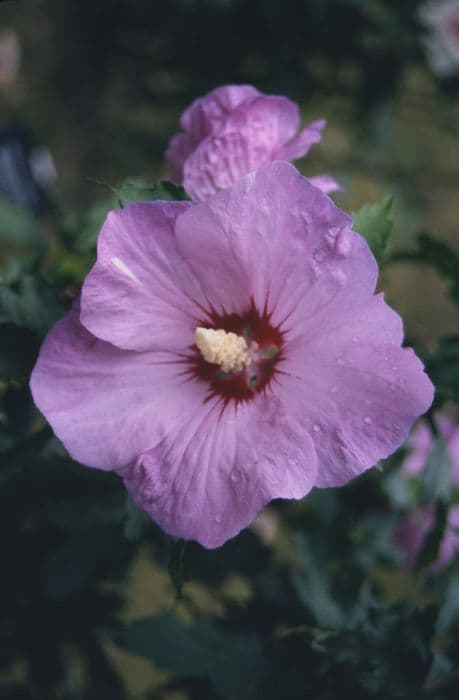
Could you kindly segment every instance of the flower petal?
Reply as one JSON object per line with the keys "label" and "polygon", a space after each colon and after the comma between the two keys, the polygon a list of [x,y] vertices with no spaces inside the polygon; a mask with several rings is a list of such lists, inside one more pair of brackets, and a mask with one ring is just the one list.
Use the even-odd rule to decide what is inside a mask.
{"label": "flower petal", "polygon": [[265,504],[273,498],[302,498],[310,490],[315,478],[317,466],[311,442],[299,423],[290,416],[288,407],[274,397],[259,395],[252,402],[237,405],[231,404],[223,411],[217,399],[208,402],[204,410],[190,415],[188,423],[179,431],[172,431],[155,449],[141,455],[135,464],[122,472],[125,483],[135,501],[167,532],[176,537],[196,540],[206,547],[211,548],[219,546],[249,524]]}
{"label": "flower petal", "polygon": [[199,140],[216,131],[224,119],[239,105],[247,100],[251,99],[260,95],[259,91],[251,85],[227,85],[215,89],[203,97],[197,98],[185,111],[181,117],[180,124],[184,130]]}
{"label": "flower petal", "polygon": [[280,148],[276,154],[275,159],[278,160],[292,161],[304,157],[309,151],[312,146],[320,141],[322,136],[322,131],[326,125],[326,121],[322,119],[311,123],[307,126],[296,136]]}
{"label": "flower petal", "polygon": [[80,323],[77,306],[48,333],[31,378],[31,387],[35,403],[44,414],[55,432],[75,459],[89,466],[110,470],[122,467],[136,459],[139,453],[154,447],[170,431],[176,429],[204,403],[207,387],[202,382],[186,380],[181,366],[172,355],[164,353],[137,353],[121,350],[92,336]]}
{"label": "flower petal", "polygon": [[199,140],[194,139],[190,134],[185,133],[181,133],[175,134],[170,141],[165,154],[165,159],[169,167],[171,179],[175,184],[181,184],[183,180],[183,168],[186,160],[199,143]]}
{"label": "flower petal", "polygon": [[333,192],[342,191],[342,188],[336,180],[327,174],[323,175],[308,177],[308,181],[314,186],[321,190],[323,193],[328,194]]}
{"label": "flower petal", "polygon": [[377,296],[360,309],[351,310],[341,319],[338,305],[335,327],[331,325],[331,318],[325,321],[321,332],[308,334],[308,329],[291,343],[287,342],[285,352],[286,360],[281,364],[279,382],[282,391],[288,393],[295,416],[303,416],[314,439],[319,466],[316,486],[325,487],[342,485],[393,452],[404,440],[415,418],[426,411],[433,399],[433,386],[423,371],[423,366],[412,350],[400,347],[402,331],[400,318],[384,302],[381,296]]}
{"label": "flower petal", "polygon": [[261,311],[268,300],[273,322],[276,326],[295,313],[314,313],[344,289],[346,298],[354,297],[358,301],[363,294],[373,293],[377,275],[376,264],[364,240],[350,230],[351,220],[289,164],[278,162],[267,166],[241,180],[229,190],[221,192],[206,203],[189,208],[176,222],[177,246],[197,277],[206,288],[210,300],[217,311],[243,312],[249,308],[251,299]]}
{"label": "flower petal", "polygon": [[218,88],[207,95],[194,101],[181,117],[180,123],[185,133],[176,134],[170,141],[166,154],[166,160],[171,170],[173,180],[178,183],[182,183],[184,162],[204,138],[217,131],[228,114],[243,101],[250,99],[260,94],[255,88],[249,85],[230,85]]}
{"label": "flower petal", "polygon": [[110,212],[101,231],[98,242],[97,261],[84,282],[81,298],[81,322],[94,335],[121,348],[138,350],[155,349],[170,351],[177,349],[183,351],[194,342],[193,335],[197,317],[202,316],[197,299],[203,301],[204,295],[185,262],[178,253],[174,237],[174,225],[176,217],[192,205],[186,202],[154,202],[129,205],[122,210]]}
{"label": "flower petal", "polygon": [[239,180],[245,175],[278,158],[277,154],[286,141],[292,138],[299,126],[299,111],[297,105],[286,98],[270,96],[259,96],[244,102],[230,114],[218,130],[214,129],[211,135],[202,141],[184,164],[184,186],[191,197],[197,200],[205,200],[217,191],[228,187]]}

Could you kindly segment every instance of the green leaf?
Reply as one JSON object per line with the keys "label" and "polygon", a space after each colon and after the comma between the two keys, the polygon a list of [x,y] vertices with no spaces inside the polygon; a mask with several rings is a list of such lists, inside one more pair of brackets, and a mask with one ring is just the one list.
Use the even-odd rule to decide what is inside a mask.
{"label": "green leaf", "polygon": [[437,403],[442,400],[453,400],[459,403],[459,335],[441,338],[440,340],[437,349],[426,361],[426,371],[436,388],[436,395],[435,399]]}
{"label": "green leaf", "polygon": [[417,238],[417,248],[412,251],[401,251],[391,256],[391,262],[408,262],[428,265],[435,269],[438,273],[447,283],[450,297],[457,303],[459,303],[459,256],[446,242],[436,239],[426,233],[421,233]]}
{"label": "green leaf", "polygon": [[92,537],[87,537],[85,533],[78,532],[72,533],[64,544],[53,548],[44,559],[42,571],[42,583],[49,599],[61,599],[75,594],[87,586],[99,565],[104,542],[104,532],[100,529],[93,530]]}
{"label": "green leaf", "polygon": [[103,498],[96,494],[85,494],[84,498],[60,500],[52,505],[49,510],[50,519],[63,529],[79,532],[102,528],[103,526],[120,523],[125,518],[125,495],[123,491],[106,492]]}
{"label": "green leaf", "polygon": [[121,208],[128,204],[141,201],[155,201],[153,200],[180,201],[189,200],[188,196],[183,188],[167,181],[160,181],[153,186],[149,187],[142,183],[126,182],[117,187],[111,187],[111,190],[115,196]]}
{"label": "green leaf", "polygon": [[0,241],[7,242],[18,243],[36,248],[44,247],[40,236],[40,232],[36,221],[32,216],[23,209],[11,203],[4,197],[0,195]]}
{"label": "green leaf", "polygon": [[143,533],[145,526],[149,521],[148,517],[134,502],[127,492],[126,497],[124,519],[124,535],[127,540],[132,541],[139,540]]}
{"label": "green leaf", "polygon": [[443,502],[439,502],[436,507],[434,526],[425,539],[422,549],[419,554],[416,564],[417,567],[424,568],[435,562],[438,557],[440,548],[444,535],[447,524],[448,509],[447,504]]}
{"label": "green leaf", "polygon": [[99,233],[109,210],[112,208],[112,198],[108,197],[103,200],[95,203],[83,212],[73,212],[66,217],[64,223],[65,227],[70,233],[73,245],[77,253],[84,254],[94,251]]}
{"label": "green leaf", "polygon": [[447,503],[451,501],[451,469],[452,465],[450,456],[444,439],[439,435],[435,442],[426,462],[423,478],[421,493],[421,499],[423,503],[433,503],[441,501]]}
{"label": "green leaf", "polygon": [[10,322],[22,328],[37,332],[43,336],[62,312],[52,290],[43,286],[32,275],[23,275],[13,288],[0,283],[0,323]]}
{"label": "green leaf", "polygon": [[3,399],[4,408],[6,416],[6,425],[8,433],[20,435],[21,433],[25,434],[29,433],[38,414],[32,399],[30,389],[27,383],[23,384],[18,384],[12,381],[7,387]]}
{"label": "green leaf", "polygon": [[459,623],[459,571],[456,570],[451,573],[440,607],[436,624],[436,630],[437,634],[443,634]]}
{"label": "green leaf", "polygon": [[295,537],[295,549],[300,559],[301,571],[294,571],[292,575],[292,581],[299,599],[310,612],[319,626],[333,629],[340,628],[343,623],[343,613],[336,602],[332,597],[330,592],[326,566],[322,565],[314,555],[312,549],[304,536],[297,533]]}
{"label": "green leaf", "polygon": [[221,630],[208,620],[198,620],[193,626],[187,626],[170,613],[164,611],[155,617],[138,619],[121,627],[115,635],[113,641],[123,649],[148,659],[156,665],[182,677],[200,677],[210,679],[223,698],[242,698],[254,697],[253,691],[258,679],[261,663],[261,642],[248,635],[238,636]]}
{"label": "green leaf", "polygon": [[7,381],[11,379],[22,379],[28,376],[34,364],[38,350],[39,345],[37,336],[32,332],[27,329],[20,328],[12,323],[5,323],[0,326],[0,380]]}
{"label": "green leaf", "polygon": [[171,540],[171,548],[168,566],[168,571],[175,590],[177,601],[181,598],[184,581],[184,558],[186,542],[183,540],[180,539],[176,540]]}
{"label": "green leaf", "polygon": [[380,263],[385,259],[390,236],[393,226],[392,210],[393,204],[393,197],[389,195],[378,202],[373,204],[365,204],[358,212],[352,213],[355,230],[365,238],[377,261]]}

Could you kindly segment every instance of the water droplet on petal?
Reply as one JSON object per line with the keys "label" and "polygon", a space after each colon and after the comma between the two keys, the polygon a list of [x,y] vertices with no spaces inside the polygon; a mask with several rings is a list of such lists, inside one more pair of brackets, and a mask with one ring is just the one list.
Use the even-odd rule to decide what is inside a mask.
{"label": "water droplet on petal", "polygon": [[222,518],[220,514],[218,514],[214,516],[214,519],[216,523],[221,523]]}
{"label": "water droplet on petal", "polygon": [[336,269],[332,271],[332,275],[335,280],[340,284],[344,284],[347,280],[347,276],[345,272],[340,268],[336,268]]}
{"label": "water droplet on petal", "polygon": [[240,483],[242,480],[242,476],[241,472],[237,469],[236,468],[231,471],[230,478],[233,483]]}
{"label": "water droplet on petal", "polygon": [[372,424],[372,420],[370,416],[366,415],[367,416],[364,416],[363,420],[365,424],[370,425]]}
{"label": "water droplet on petal", "polygon": [[322,262],[326,259],[327,255],[327,253],[325,249],[324,248],[320,248],[315,251],[314,250],[313,257],[316,262]]}
{"label": "water droplet on petal", "polygon": [[320,432],[321,429],[319,425],[318,424],[314,424],[313,427],[313,431],[316,433]]}
{"label": "water droplet on petal", "polygon": [[336,238],[341,231],[343,229],[340,227],[331,227],[326,234],[327,237],[333,240],[336,239]]}

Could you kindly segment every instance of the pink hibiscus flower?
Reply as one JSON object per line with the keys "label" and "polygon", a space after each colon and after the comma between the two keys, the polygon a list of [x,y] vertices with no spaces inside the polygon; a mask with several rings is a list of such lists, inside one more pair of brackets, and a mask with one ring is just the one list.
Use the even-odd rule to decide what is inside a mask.
{"label": "pink hibiscus flower", "polygon": [[[413,568],[427,536],[431,531],[434,525],[434,510],[429,506],[415,509],[405,517],[395,535],[396,543],[403,552],[407,568]],[[425,421],[421,421],[413,431],[407,442],[409,452],[402,466],[402,473],[408,477],[416,477],[421,475],[425,468],[429,457],[435,443],[434,437],[431,429]],[[436,561],[430,566],[430,571],[437,572],[446,566],[454,557],[459,550],[459,506],[451,506],[448,512],[446,529]],[[451,482],[453,486],[459,487],[459,426],[455,420],[446,414],[436,414],[435,423],[445,442],[448,455],[451,461]]]}
{"label": "pink hibiscus flower", "polygon": [[364,239],[352,231],[350,218],[288,164],[274,162],[203,203],[159,202],[134,204],[109,214],[99,237],[97,261],[83,284],[80,304],[53,328],[45,341],[30,382],[35,401],[73,457],[85,465],[119,472],[134,499],[166,532],[215,548],[247,526],[272,498],[302,498],[314,487],[340,486],[394,451],[403,441],[414,419],[429,407],[434,390],[413,350],[402,348],[402,321],[375,291],[378,267]]}
{"label": "pink hibiscus flower", "polygon": [[[395,534],[395,542],[400,548],[403,553],[406,567],[411,569],[415,567],[419,555],[423,547],[426,538],[434,526],[434,511],[432,507],[418,508],[409,513]],[[459,550],[459,506],[455,505],[448,510],[446,527],[436,560],[430,565],[429,572],[437,573],[451,562]]]}
{"label": "pink hibiscus flower", "polygon": [[[409,452],[402,466],[403,473],[408,476],[420,476],[424,469],[435,442],[431,429],[425,421],[420,421],[413,431],[408,440],[407,445]],[[445,442],[448,454],[451,460],[451,482],[457,487],[459,487],[459,425],[454,419],[447,415],[438,413],[435,417],[435,423]]]}
{"label": "pink hibiscus flower", "polygon": [[427,60],[433,72],[443,78],[459,73],[459,0],[432,0],[421,6],[419,10],[419,17],[428,29],[428,33],[423,39],[423,43],[426,49]]}
{"label": "pink hibiscus flower", "polygon": [[[299,108],[295,103],[284,97],[265,95],[250,85],[230,85],[217,88],[205,96],[194,101],[181,117],[180,122],[183,132],[176,134],[171,140],[166,156],[174,181],[184,186],[188,194],[195,200],[205,200],[219,190],[226,189],[246,175],[273,161],[293,161],[306,155],[312,146],[321,140],[321,133],[326,121],[320,120],[312,123],[298,133],[300,122]],[[326,193],[342,189],[328,174],[310,178],[310,182]]]}

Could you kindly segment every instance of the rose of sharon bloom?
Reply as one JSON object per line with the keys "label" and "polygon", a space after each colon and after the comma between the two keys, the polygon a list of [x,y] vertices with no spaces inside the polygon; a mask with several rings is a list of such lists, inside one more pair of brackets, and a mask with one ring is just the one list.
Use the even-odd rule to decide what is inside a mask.
{"label": "rose of sharon bloom", "polygon": [[[414,510],[405,517],[395,535],[395,541],[404,553],[406,567],[413,568],[427,536],[434,526],[434,510],[428,506]],[[431,452],[434,446],[435,440],[431,429],[425,421],[421,421],[413,431],[407,442],[409,452],[402,466],[402,473],[408,477],[420,476],[424,470]],[[454,486],[459,487],[459,426],[453,418],[444,414],[436,414],[434,421],[445,442],[448,454],[451,460],[451,482]],[[453,506],[448,510],[447,528],[440,546],[440,550],[437,559],[430,567],[430,571],[437,572],[449,563],[459,549],[459,506]]]}
{"label": "rose of sharon bloom", "polygon": [[[404,554],[405,564],[410,569],[414,568],[427,536],[431,531],[434,525],[434,512],[431,507],[417,508],[407,516],[395,535],[395,541]],[[459,550],[459,506],[455,505],[448,510],[446,529],[440,547],[437,559],[430,565],[429,572],[437,573],[451,562]]]}
{"label": "rose of sharon bloom", "polygon": [[[425,421],[421,421],[414,429],[407,442],[409,453],[404,462],[402,468],[403,473],[408,476],[418,476],[422,474],[435,441],[430,427]],[[435,415],[435,423],[445,442],[448,454],[451,460],[451,482],[457,487],[459,487],[459,425],[452,417],[442,414]]]}
{"label": "rose of sharon bloom", "polygon": [[434,0],[423,5],[419,11],[419,17],[428,29],[428,35],[423,38],[428,62],[433,72],[442,77],[450,76],[459,72],[459,0]]}
{"label": "rose of sharon bloom", "polygon": [[217,547],[248,525],[271,498],[302,498],[313,488],[343,485],[395,450],[403,442],[413,421],[430,406],[434,390],[413,350],[402,348],[402,321],[375,291],[378,268],[365,240],[351,229],[351,219],[288,164],[274,162],[203,203],[159,202],[134,204],[109,214],[99,237],[97,261],[84,283],[79,304],[49,332],[30,381],[35,401],[73,457],[85,465],[119,472],[135,501],[167,532],[177,537],[196,540],[208,547]]}
{"label": "rose of sharon bloom", "polygon": [[[175,182],[183,184],[188,194],[195,200],[205,200],[219,190],[227,188],[248,174],[273,161],[293,161],[306,155],[313,144],[320,142],[325,120],[320,120],[312,123],[298,133],[300,126],[300,117],[298,105],[284,97],[265,95],[250,85],[230,85],[217,88],[205,96],[195,100],[182,116],[180,122],[183,131],[172,138],[166,154],[166,158]],[[340,190],[340,186],[328,174],[310,178],[312,184],[327,193]]]}

